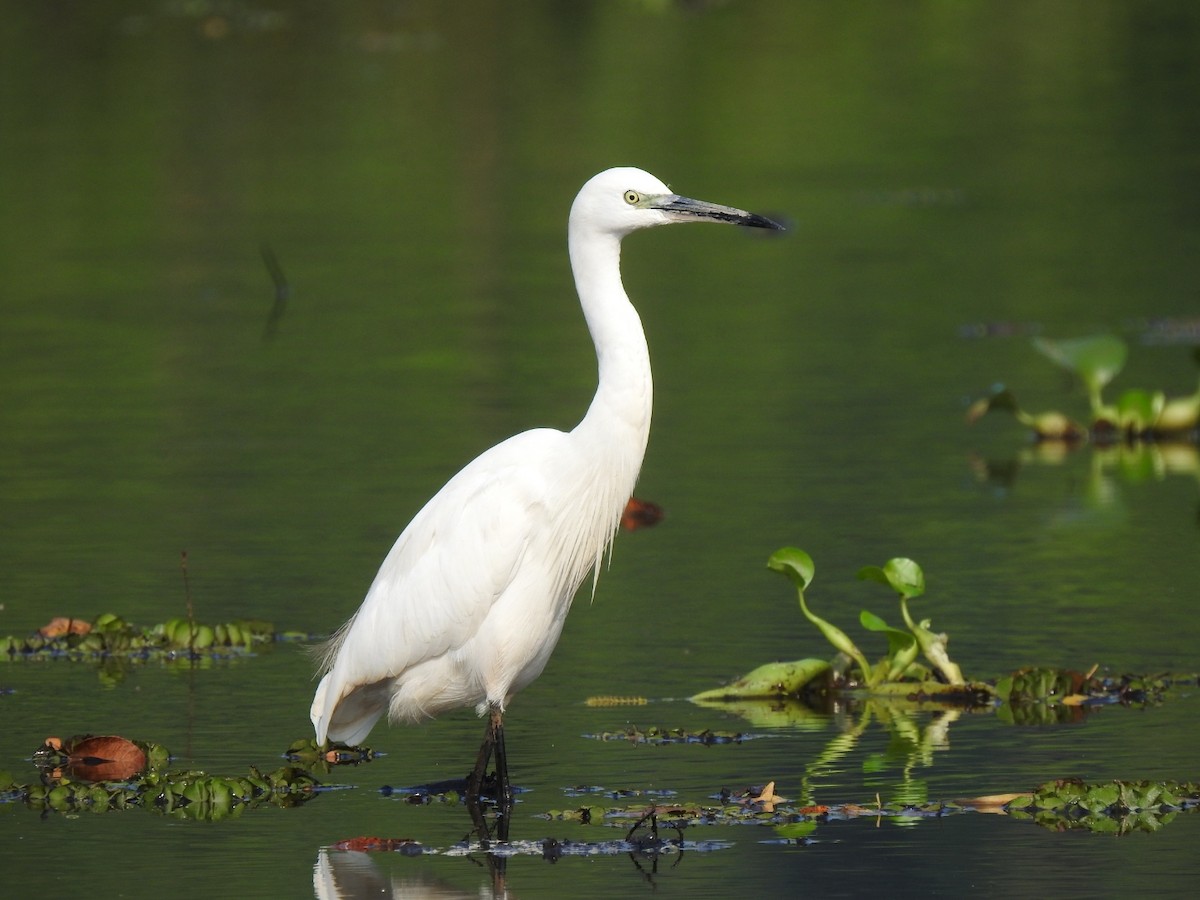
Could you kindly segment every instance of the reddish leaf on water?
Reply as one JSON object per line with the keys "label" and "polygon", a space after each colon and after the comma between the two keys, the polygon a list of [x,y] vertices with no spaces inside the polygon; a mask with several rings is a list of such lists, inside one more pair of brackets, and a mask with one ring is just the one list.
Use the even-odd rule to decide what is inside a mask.
{"label": "reddish leaf on water", "polygon": [[408,838],[384,838],[368,836],[362,836],[355,838],[340,841],[332,845],[332,849],[362,852],[375,851],[389,852],[411,847],[420,847],[419,841]]}
{"label": "reddish leaf on water", "polygon": [[623,529],[630,531],[653,526],[659,523],[665,514],[660,506],[650,501],[643,500],[631,496],[621,517],[621,525]]}
{"label": "reddish leaf on water", "polygon": [[[111,736],[88,736],[60,749],[68,758],[65,770],[74,777],[89,781],[121,781],[133,778],[145,770],[147,763],[145,752],[135,743],[122,737]],[[47,745],[50,741],[58,739],[47,739]]]}
{"label": "reddish leaf on water", "polygon": [[88,634],[91,629],[91,625],[88,621],[59,616],[51,619],[49,623],[39,629],[39,634],[47,638],[56,638],[71,634]]}

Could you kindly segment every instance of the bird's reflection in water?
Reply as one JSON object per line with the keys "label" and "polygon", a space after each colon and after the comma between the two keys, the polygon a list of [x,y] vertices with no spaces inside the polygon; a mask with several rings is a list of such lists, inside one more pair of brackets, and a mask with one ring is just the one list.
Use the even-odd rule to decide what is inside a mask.
{"label": "bird's reflection in water", "polygon": [[[503,900],[510,897],[504,878],[504,861],[484,852],[478,862],[487,868],[476,889],[457,887],[425,870],[414,871],[408,864],[413,860],[394,860],[394,866],[379,861],[379,854],[322,847],[319,852],[313,872],[314,896],[319,900],[356,900],[386,898],[401,900],[480,900]],[[394,854],[384,854],[385,859]]]}
{"label": "bird's reflection in water", "polygon": [[[493,900],[510,897],[506,882],[507,857],[493,852],[497,845],[507,843],[512,810],[511,803],[500,805],[476,800],[467,804],[473,828],[462,843],[478,848],[479,853],[467,856],[487,871],[476,892],[453,887],[426,872],[405,871],[399,876],[389,875],[385,867],[375,860],[378,854],[359,849],[320,848],[313,874],[314,896],[319,900],[356,900],[360,898],[486,898]],[[410,844],[400,843],[384,855],[420,855],[425,851],[415,842]]]}
{"label": "bird's reflection in water", "polygon": [[[554,838],[508,841],[509,809],[503,814],[494,804],[469,804],[473,828],[459,844],[437,852],[414,841],[363,838],[320,849],[313,876],[314,893],[318,900],[349,900],[368,897],[417,898],[479,897],[494,900],[511,897],[507,877],[507,860],[513,856],[536,857],[553,864],[565,856],[627,858],[644,881],[655,887],[661,874],[680,865],[687,851],[719,850],[732,845],[725,841],[686,841],[682,827],[671,821],[659,822],[664,809],[651,805],[622,838],[598,841],[560,841]],[[429,872],[427,867],[450,862],[446,857],[456,857],[475,866],[481,877],[475,890],[454,887]],[[397,866],[403,874],[395,876],[388,873]],[[424,861],[399,857],[425,857]]]}

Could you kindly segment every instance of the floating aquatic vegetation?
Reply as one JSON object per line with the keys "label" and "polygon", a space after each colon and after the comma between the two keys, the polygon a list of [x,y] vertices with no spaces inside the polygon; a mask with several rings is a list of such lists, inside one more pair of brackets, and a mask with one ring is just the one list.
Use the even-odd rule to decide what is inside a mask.
{"label": "floating aquatic vegetation", "polygon": [[[847,710],[868,701],[889,704],[898,712],[905,709],[959,709],[998,713],[1002,720],[1017,724],[1046,724],[1076,720],[1095,707],[1114,704],[1145,705],[1160,703],[1174,685],[1196,685],[1197,674],[1119,675],[1097,674],[1097,666],[1087,673],[1044,667],[1025,668],[996,680],[967,680],[947,652],[948,635],[932,632],[929,620],[914,620],[908,602],[924,594],[925,582],[921,568],[911,559],[894,558],[881,567],[860,568],[858,578],[888,585],[897,593],[905,629],[895,628],[867,609],[860,613],[860,624],[870,632],[884,634],[889,645],[885,657],[873,665],[846,632],[812,612],[804,596],[816,570],[810,556],[797,548],[784,548],[773,554],[767,565],[791,578],[797,589],[801,610],[838,652],[831,661],[814,658],[764,664],[728,684],[698,693],[689,699],[698,705],[719,707],[747,718],[760,726],[803,726],[807,719],[798,704],[815,711]],[[627,738],[637,741],[640,735],[633,728]],[[620,732],[603,739],[621,738]]]}
{"label": "floating aquatic vegetation", "polygon": [[675,796],[676,792],[668,789],[628,788],[612,789],[600,786],[576,786],[563,789],[565,795],[570,797],[591,796],[601,796],[613,799],[631,799],[643,797],[662,798]]}
{"label": "floating aquatic vegetation", "polygon": [[[811,700],[842,690],[864,690],[871,693],[984,706],[994,701],[990,685],[966,681],[946,650],[948,636],[931,632],[929,620],[915,621],[908,610],[908,602],[924,593],[924,573],[912,559],[894,558],[881,567],[866,567],[860,570],[859,579],[878,581],[895,589],[907,631],[890,626],[876,614],[863,610],[859,622],[869,631],[883,634],[889,643],[886,658],[872,665],[854,641],[837,626],[811,612],[804,595],[816,572],[811,556],[795,547],[778,549],[768,561],[768,567],[789,577],[797,589],[801,611],[839,653],[831,662],[813,658],[766,664],[729,684],[693,695],[693,702],[709,704],[734,700],[797,698]],[[929,666],[918,663],[918,654],[922,654]]]}
{"label": "floating aquatic vegetation", "polygon": [[453,857],[485,855],[504,858],[525,856],[542,858],[551,861],[564,857],[584,857],[622,855],[633,853],[646,855],[677,854],[688,852],[709,852],[733,847],[733,842],[721,840],[649,839],[636,836],[632,838],[601,841],[583,841],[549,837],[540,839],[483,842],[471,840],[445,847],[428,846],[409,838],[358,837],[336,843],[322,850],[336,869],[338,864],[334,856],[335,851],[380,852],[394,852],[414,856],[430,854]]}
{"label": "floating aquatic vegetation", "polygon": [[1020,725],[1046,725],[1077,721],[1094,708],[1116,704],[1141,707],[1161,704],[1173,687],[1180,686],[1194,686],[1197,682],[1197,675],[1160,674],[1151,676],[1124,674],[1115,676],[1098,674],[1095,666],[1087,673],[1050,667],[1026,667],[996,681],[996,690],[1003,703],[996,710],[1001,720]]}
{"label": "floating aquatic vegetation", "polygon": [[159,744],[138,742],[114,735],[78,735],[65,740],[49,736],[33,756],[33,762],[50,779],[68,778],[90,782],[113,781],[129,781],[148,770],[161,771],[169,763],[169,752]]}
{"label": "floating aquatic vegetation", "polygon": [[[467,804],[468,776],[414,785],[402,786],[384,785],[379,788],[379,792],[382,796],[413,805],[448,804],[452,805]],[[496,782],[494,773],[488,773],[483,780],[483,789],[494,791]],[[526,789],[513,785],[512,790],[515,798],[519,800],[520,796],[526,793]]]}
{"label": "floating aquatic vegetation", "polygon": [[764,736],[742,732],[715,731],[707,729],[700,731],[690,731],[680,728],[663,728],[655,726],[644,729],[631,725],[623,730],[582,735],[586,738],[601,741],[627,742],[637,744],[659,745],[668,744],[699,744],[708,745],[741,743]]}
{"label": "floating aquatic vegetation", "polygon": [[[214,821],[241,814],[247,809],[265,805],[296,806],[312,798],[321,786],[311,774],[297,767],[285,766],[264,774],[252,765],[245,776],[219,776],[200,771],[167,772],[169,753],[160,745],[112,736],[81,736],[64,741],[50,739],[35,754],[35,761],[43,770],[40,781],[20,785],[9,772],[0,772],[0,801],[24,803],[28,808],[44,812],[97,813],[134,808],[145,809],[176,818]],[[140,753],[143,765],[138,771],[127,771]]]}
{"label": "floating aquatic vegetation", "polygon": [[284,753],[284,757],[291,762],[297,763],[311,770],[316,769],[327,771],[336,766],[355,766],[367,763],[381,755],[369,748],[360,746],[352,746],[339,742],[327,743],[319,746],[313,738],[304,738],[293,742]]}
{"label": "floating aquatic vegetation", "polygon": [[310,639],[309,635],[293,632],[277,632],[271,622],[248,619],[240,619],[213,625],[202,624],[186,618],[172,618],[163,623],[147,627],[130,624],[117,614],[105,613],[89,622],[67,617],[56,617],[36,633],[24,636],[0,636],[0,661],[37,660],[48,659],[78,661],[221,658],[249,654],[256,646],[278,641]]}
{"label": "floating aquatic vegetation", "polygon": [[787,662],[775,662],[762,665],[727,685],[702,692],[690,698],[694,702],[702,704],[708,702],[726,702],[742,699],[747,700],[798,697],[819,678],[831,670],[831,664],[825,660],[808,658]]}
{"label": "floating aquatic vegetation", "polygon": [[[1077,376],[1085,387],[1090,413],[1090,423],[1083,424],[1060,412],[1029,413],[1020,407],[1012,391],[999,384],[969,407],[966,421],[973,423],[991,411],[1010,413],[1040,440],[1075,442],[1087,438],[1102,444],[1125,440],[1195,440],[1200,422],[1200,388],[1188,395],[1170,398],[1162,391],[1128,389],[1122,392],[1115,403],[1108,403],[1102,392],[1123,368],[1127,354],[1125,342],[1109,334],[1090,337],[1055,341],[1039,337],[1033,339],[1034,347],[1050,360]],[[1193,359],[1200,365],[1200,346],[1192,349]]]}
{"label": "floating aquatic vegetation", "polygon": [[1091,784],[1073,778],[1045,783],[1028,795],[1019,795],[1005,804],[1004,811],[1015,818],[1026,818],[1053,830],[1085,830],[1100,833],[1124,835],[1135,831],[1154,832],[1170,822],[1180,813],[1200,809],[1200,783],[1163,781],[1114,781]]}
{"label": "floating aquatic vegetation", "polygon": [[762,826],[774,828],[780,842],[809,841],[819,825],[864,818],[912,821],[971,813],[1005,814],[1020,819],[1030,819],[1055,830],[1070,828],[1121,834],[1135,830],[1154,831],[1181,813],[1200,809],[1200,784],[1185,782],[1113,781],[1093,785],[1071,779],[1045,783],[1033,791],[956,800],[929,799],[889,802],[826,804],[800,803],[775,794],[775,782],[734,790],[725,789],[708,797],[711,803],[641,804],[607,806],[599,804],[567,809],[552,809],[537,817],[551,821],[624,828],[634,821],[636,827],[653,816],[656,824],[683,834],[686,828],[698,826]]}
{"label": "floating aquatic vegetation", "polygon": [[584,702],[588,707],[606,707],[636,705],[637,706],[647,705],[649,702],[648,698],[633,696],[620,696],[604,695],[588,697]]}

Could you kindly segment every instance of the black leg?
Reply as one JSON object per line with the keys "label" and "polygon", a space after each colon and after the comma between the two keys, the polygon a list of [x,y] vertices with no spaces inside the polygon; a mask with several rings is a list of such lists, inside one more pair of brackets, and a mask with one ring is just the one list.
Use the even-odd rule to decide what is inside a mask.
{"label": "black leg", "polygon": [[486,777],[486,770],[493,754],[494,738],[491,722],[489,721],[484,740],[479,749],[475,765],[468,779],[466,796],[468,802],[478,804]]}
{"label": "black leg", "polygon": [[507,816],[511,809],[513,801],[511,784],[509,779],[504,734],[502,712],[494,711],[490,715],[489,730],[493,737],[495,762],[496,786],[496,798],[502,814]]}
{"label": "black leg", "polygon": [[474,768],[467,782],[467,802],[477,802],[482,797],[487,777],[487,767],[494,757],[495,765],[495,793],[494,798],[501,812],[506,815],[512,807],[512,790],[508,773],[503,724],[503,712],[494,709],[490,711],[484,740],[479,750]]}
{"label": "black leg", "polygon": [[[479,750],[474,768],[467,781],[466,802],[476,831],[485,845],[494,839],[507,842],[513,802],[511,786],[508,775],[503,729],[503,716],[500,710],[491,710],[484,739]],[[487,767],[495,758],[494,799],[496,806],[495,829],[490,828],[481,802],[487,781]]]}

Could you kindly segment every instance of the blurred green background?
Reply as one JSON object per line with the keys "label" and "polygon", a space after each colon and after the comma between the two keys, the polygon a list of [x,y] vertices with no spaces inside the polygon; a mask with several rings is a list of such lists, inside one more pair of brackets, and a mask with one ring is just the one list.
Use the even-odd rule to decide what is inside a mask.
{"label": "blurred green background", "polygon": [[[1195,668],[1198,530],[1195,448],[1115,464],[1085,448],[1047,465],[1013,421],[962,422],[968,402],[1002,380],[1030,407],[1086,413],[1080,390],[1032,350],[1027,337],[1117,333],[1131,344],[1121,387],[1193,391],[1200,232],[1200,9],[1187,2],[532,2],[247,3],[179,2],[7,3],[0,44],[0,633],[26,633],[56,615],[118,614],[149,625],[184,611],[179,551],[185,550],[200,618],[262,617],[288,629],[328,634],[353,611],[396,533],[446,478],[487,446],[531,425],[573,426],[594,390],[595,364],[565,258],[565,220],[576,189],[609,165],[641,165],[682,193],[786,219],[782,239],[715,228],[665,229],[626,242],[624,281],[644,320],[655,368],[657,412],[638,494],[666,508],[658,528],[621,536],[593,603],[580,599],[545,676],[514,702],[509,724],[515,778],[531,786],[530,814],[571,803],[554,793],[569,784],[668,785],[693,803],[724,786],[777,779],[788,797],[817,738],[792,728],[732,752],[628,754],[577,737],[624,724],[745,728],[679,703],[644,712],[583,710],[588,694],[685,697],[765,662],[826,653],[784,582],[763,567],[775,547],[797,543],[817,559],[812,608],[850,630],[863,605],[895,619],[887,594],[853,579],[858,566],[909,555],[924,565],[931,591],[921,603],[968,674],[986,678],[1031,663],[1146,671]],[[182,834],[141,813],[37,824],[26,809],[0,803],[0,841],[25,849],[8,874],[26,892],[70,887],[70,870],[44,875],[64,838],[84,860],[104,860],[115,833],[146,848],[100,886],[145,896],[163,887],[154,867],[243,872],[251,894],[305,893],[317,847],[356,833],[408,833],[436,843],[463,828],[461,810],[399,810],[373,788],[462,774],[481,727],[469,712],[421,729],[377,729],[370,742],[393,755],[344,779],[363,790]],[[1,767],[17,773],[46,734],[97,731],[161,741],[198,768],[261,766],[308,729],[310,660],[289,645],[260,658],[186,676],[143,666],[108,690],[79,666],[0,665]],[[945,889],[1100,894],[1147,875],[1149,847],[1070,843],[1003,821],[896,830],[879,846],[865,828],[807,852],[775,849],[739,832],[735,849],[689,860],[658,885],[691,896],[810,888],[837,895],[853,865],[856,891],[921,870]],[[927,775],[931,797],[1022,788],[1055,776],[1184,778],[1194,774],[1194,700],[1144,719],[1114,710],[1084,730],[1020,733],[972,722]],[[852,764],[829,775],[822,802],[862,801],[880,789]],[[636,884],[629,864],[570,869],[583,896]],[[1187,821],[1152,839],[1181,880],[1196,873]],[[515,895],[552,895],[562,884],[533,862],[509,875]],[[262,245],[278,256],[292,293],[277,320]],[[475,873],[444,859],[437,876],[471,886]],[[1013,853],[1056,862],[1011,872]],[[993,847],[968,875],[963,848]],[[529,838],[557,830],[521,817]]]}

